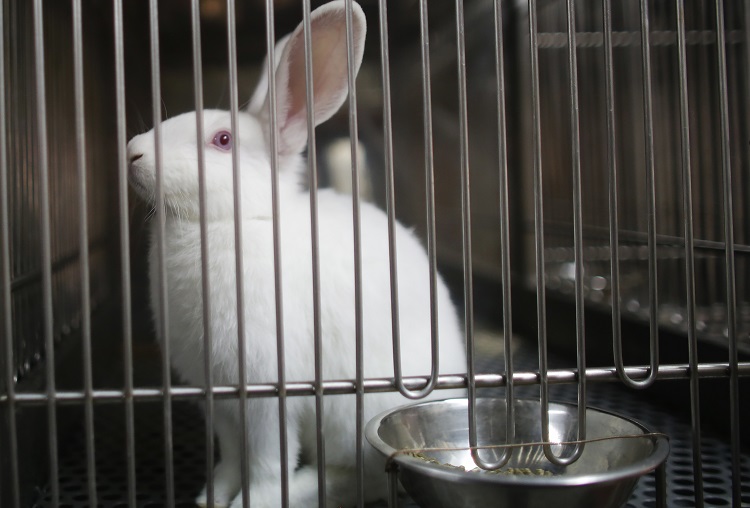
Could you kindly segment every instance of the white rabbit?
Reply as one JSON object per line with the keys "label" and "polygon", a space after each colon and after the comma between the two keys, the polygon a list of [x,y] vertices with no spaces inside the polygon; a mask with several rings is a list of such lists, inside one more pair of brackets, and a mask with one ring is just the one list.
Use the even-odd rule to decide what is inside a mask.
{"label": "white rabbit", "polygon": [[[245,338],[247,383],[273,383],[278,380],[271,191],[271,172],[266,81],[262,81],[252,98],[250,110],[239,114],[239,132],[231,132],[228,111],[204,110],[207,184],[208,253],[211,317],[213,384],[237,385],[238,375],[232,144],[238,149],[241,172]],[[309,193],[299,185],[306,168],[302,155],[307,139],[303,35],[301,25],[277,47],[276,84],[279,164],[280,230],[286,381],[314,380],[313,305]],[[195,112],[165,120],[161,127],[165,213],[166,284],[172,367],[190,385],[204,386],[200,232]],[[355,378],[354,252],[351,197],[321,189],[319,199],[320,288],[324,378],[328,380]],[[249,492],[253,508],[279,507],[281,502],[278,402],[274,397],[249,399],[247,429],[239,428],[239,403],[235,400],[215,401],[215,424],[221,458],[214,471],[215,505],[241,508],[240,433],[245,431],[249,445]],[[363,202],[361,216],[364,370],[367,377],[393,377],[387,219],[383,212]],[[428,260],[420,243],[410,231],[397,224],[399,310],[404,375],[427,375],[430,371],[430,318]],[[348,96],[344,1],[328,3],[312,12],[315,120],[318,125],[336,112]],[[355,402],[354,395],[331,395],[324,398],[327,507],[351,506],[356,503]],[[315,403],[313,396],[287,398],[290,507],[307,508],[317,505],[317,485]],[[459,319],[444,282],[438,282],[440,373],[465,373],[465,353]],[[152,132],[135,136],[128,145],[130,183],[145,200],[155,201],[155,152]],[[365,495],[368,501],[384,497],[386,484],[381,459],[365,444]],[[157,231],[152,227],[150,255],[151,304],[160,340],[164,340],[159,317]],[[364,402],[365,419],[408,401],[398,393],[368,394]],[[354,66],[358,70],[362,59],[366,27],[365,16],[357,3],[353,4]],[[455,395],[457,391],[436,391],[430,397]],[[195,502],[206,506],[205,489]]]}

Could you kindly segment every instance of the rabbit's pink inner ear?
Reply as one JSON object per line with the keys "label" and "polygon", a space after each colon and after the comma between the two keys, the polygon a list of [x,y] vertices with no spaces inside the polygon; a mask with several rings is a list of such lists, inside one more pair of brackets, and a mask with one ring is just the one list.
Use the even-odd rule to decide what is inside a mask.
{"label": "rabbit's pink inner ear", "polygon": [[[342,105],[348,94],[347,52],[346,37],[346,20],[343,2],[333,2],[328,9],[322,8],[316,10],[311,21],[312,35],[313,95],[315,119],[315,126],[330,118]],[[277,71],[277,111],[281,139],[279,145],[280,153],[301,153],[307,140],[306,95],[304,36],[301,24],[295,31],[285,49],[285,55]],[[354,44],[354,70],[356,75],[361,63],[364,46],[365,28],[364,15],[358,5],[354,4],[353,26]]]}
{"label": "rabbit's pink inner ear", "polygon": [[[330,106],[329,102],[343,93],[345,98],[347,91],[346,73],[347,69],[346,48],[345,35],[334,29],[314,31],[312,39],[313,45],[312,57],[313,61],[313,94],[315,118],[316,124],[327,118],[326,113]],[[305,62],[303,40],[299,39],[299,50],[290,54],[290,79],[289,86],[290,96],[293,101],[290,105],[290,112],[305,114],[306,98]]]}

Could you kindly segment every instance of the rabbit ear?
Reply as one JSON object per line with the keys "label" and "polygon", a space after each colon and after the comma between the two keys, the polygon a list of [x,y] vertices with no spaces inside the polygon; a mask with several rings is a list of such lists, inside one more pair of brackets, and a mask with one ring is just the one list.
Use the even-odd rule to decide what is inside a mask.
{"label": "rabbit ear", "polygon": [[[337,0],[323,5],[311,12],[311,23],[313,90],[313,105],[315,126],[330,118],[343,104],[348,94],[347,41],[345,1]],[[303,27],[301,23],[291,35],[286,43],[278,64],[275,77],[277,122],[279,135],[278,148],[280,155],[300,154],[308,140],[304,40]],[[351,62],[356,76],[362,61],[366,29],[366,19],[358,3],[352,2],[353,61]],[[265,108],[267,112],[267,96]]]}
{"label": "rabbit ear", "polygon": [[[260,69],[259,79],[248,106],[247,111],[252,114],[256,115],[260,113],[265,103],[268,93],[268,57],[266,56]],[[274,51],[275,58],[274,73],[277,69],[285,47],[292,34],[288,34],[277,41]]]}

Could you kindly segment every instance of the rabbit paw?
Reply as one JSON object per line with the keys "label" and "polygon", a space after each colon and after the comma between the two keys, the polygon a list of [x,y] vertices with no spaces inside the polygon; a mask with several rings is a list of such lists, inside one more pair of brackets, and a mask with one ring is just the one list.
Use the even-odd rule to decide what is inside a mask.
{"label": "rabbit paw", "polygon": [[[214,499],[213,508],[227,508],[241,487],[241,480],[239,472],[231,463],[221,462],[216,467],[214,471]],[[195,504],[201,508],[208,508],[207,489],[206,485],[200,494],[195,500]]]}
{"label": "rabbit paw", "polygon": [[[194,501],[198,508],[208,508],[208,501],[205,486],[200,495]],[[216,494],[214,497],[214,503],[211,508],[228,508],[229,504],[229,501],[225,499],[223,500],[216,497]]]}

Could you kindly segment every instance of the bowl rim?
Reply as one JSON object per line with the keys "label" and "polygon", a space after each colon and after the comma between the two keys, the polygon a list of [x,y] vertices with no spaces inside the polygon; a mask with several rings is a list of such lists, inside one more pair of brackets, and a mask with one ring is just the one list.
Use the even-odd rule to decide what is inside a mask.
{"label": "bowl rim", "polygon": [[[656,469],[667,459],[670,449],[668,436],[663,435],[654,437],[654,449],[648,456],[640,461],[608,471],[586,474],[562,476],[492,475],[460,473],[444,466],[430,463],[418,458],[405,455],[395,456],[394,461],[401,467],[447,482],[454,482],[459,480],[463,483],[478,484],[501,484],[523,487],[527,486],[542,487],[580,486],[615,482],[642,476]],[[383,441],[378,434],[381,422],[391,415],[409,408],[448,402],[455,403],[461,402],[468,403],[468,397],[458,397],[432,400],[409,404],[390,409],[379,414],[370,420],[365,427],[365,437],[372,447],[386,458],[398,451]],[[654,432],[637,420],[605,409],[587,406],[587,411],[594,411],[625,420],[641,429],[644,434]],[[550,406],[576,407],[575,403],[550,401]],[[539,399],[520,398],[515,400],[539,404]],[[505,397],[478,397],[477,400],[488,399],[505,401]]]}

